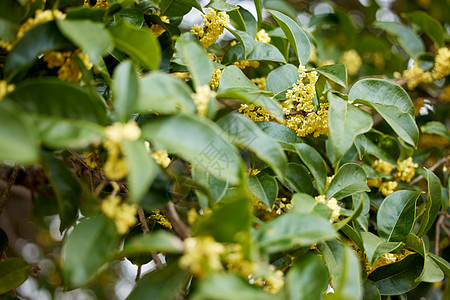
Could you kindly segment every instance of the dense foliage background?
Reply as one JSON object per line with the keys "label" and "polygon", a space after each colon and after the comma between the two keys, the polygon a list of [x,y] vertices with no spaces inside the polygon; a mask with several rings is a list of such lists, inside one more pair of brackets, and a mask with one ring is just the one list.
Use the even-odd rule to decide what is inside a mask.
{"label": "dense foliage background", "polygon": [[449,212],[450,76],[450,2],[434,0],[402,1],[317,1],[39,0],[1,0],[0,11],[0,299],[400,299],[450,299],[450,217]]}

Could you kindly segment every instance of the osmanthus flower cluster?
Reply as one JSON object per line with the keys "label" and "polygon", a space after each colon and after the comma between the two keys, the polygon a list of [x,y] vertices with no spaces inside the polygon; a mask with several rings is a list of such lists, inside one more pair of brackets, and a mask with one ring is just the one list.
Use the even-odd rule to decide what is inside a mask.
{"label": "osmanthus flower cluster", "polygon": [[[449,172],[449,146],[450,52],[446,40],[449,22],[438,31],[438,21],[424,11],[399,15],[410,23],[371,21],[378,7],[375,1],[367,10],[347,13],[347,5],[334,0],[326,4],[330,9],[318,16],[317,1],[297,3],[292,15],[308,16],[308,26],[282,12],[271,1],[254,1],[254,9],[215,0],[202,7],[199,1],[135,1],[91,0],[87,1],[1,0],[0,19],[0,113],[0,297],[28,297],[20,286],[33,270],[38,286],[58,300],[63,292],[95,294],[97,299],[124,298],[118,288],[122,283],[114,276],[128,274],[119,269],[130,263],[138,266],[128,282],[135,284],[126,299],[323,299],[382,299],[392,297],[447,297],[450,286],[444,278],[450,273],[447,251],[450,239],[448,200]],[[13,211],[23,193],[32,210],[18,223],[37,224],[36,237],[5,221],[23,218]],[[39,249],[40,257],[31,259],[21,248],[25,239]],[[192,11],[202,16],[204,23],[191,25],[187,14]],[[415,36],[407,43],[395,30]],[[63,239],[53,241],[57,222]],[[402,78],[391,74],[405,70]],[[432,4],[444,9],[444,1]],[[153,270],[143,265],[152,262]]]}

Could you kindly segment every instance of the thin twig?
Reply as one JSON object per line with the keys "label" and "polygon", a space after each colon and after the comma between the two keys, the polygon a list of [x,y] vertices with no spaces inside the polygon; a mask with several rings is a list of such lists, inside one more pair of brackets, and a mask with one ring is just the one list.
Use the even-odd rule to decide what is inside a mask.
{"label": "thin twig", "polygon": [[[150,231],[148,227],[147,222],[144,211],[143,210],[140,206],[137,210],[140,223],[141,223],[141,228],[143,232],[144,235],[148,234]],[[153,252],[151,253],[152,257],[152,258],[157,268],[159,269],[163,268],[163,265],[157,253]]]}
{"label": "thin twig", "polygon": [[[441,159],[437,162],[431,167],[428,170],[432,172],[438,168],[441,165],[447,162],[448,161],[450,161],[450,156],[448,156]],[[408,184],[413,185],[425,178],[421,175],[417,177]]]}
{"label": "thin twig", "polygon": [[441,227],[445,232],[450,239],[450,231],[445,224],[441,223]]}
{"label": "thin twig", "polygon": [[438,220],[436,224],[435,231],[435,255],[439,256],[439,249],[440,229],[442,224],[445,217],[445,215],[441,215]]}
{"label": "thin twig", "polygon": [[143,266],[139,265],[138,266],[137,273],[135,278],[135,282],[138,282],[140,280],[141,272],[141,267]]}
{"label": "thin twig", "polygon": [[166,208],[165,212],[169,220],[172,224],[175,231],[180,238],[184,240],[190,236],[189,228],[183,223],[179,216],[173,203],[173,202],[169,201],[167,205],[167,210]]}
{"label": "thin twig", "polygon": [[13,169],[6,187],[0,200],[0,215],[1,215],[8,199],[10,195],[11,189],[18,175],[19,171],[19,167],[17,166],[16,165]]}

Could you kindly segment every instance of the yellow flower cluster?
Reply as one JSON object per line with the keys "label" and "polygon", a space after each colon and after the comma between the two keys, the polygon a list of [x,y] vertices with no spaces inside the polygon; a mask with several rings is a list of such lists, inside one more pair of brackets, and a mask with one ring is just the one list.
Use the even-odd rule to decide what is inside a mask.
{"label": "yellow flower cluster", "polygon": [[342,56],[340,60],[340,63],[344,64],[347,68],[348,74],[352,76],[357,74],[362,64],[362,60],[357,51],[353,49],[347,51],[345,51]]}
{"label": "yellow flower cluster", "polygon": [[137,211],[137,206],[126,203],[121,203],[121,198],[117,196],[110,195],[105,199],[101,203],[101,208],[104,213],[109,217],[114,220],[115,224],[117,228],[117,232],[122,235],[128,231],[130,227],[137,223],[136,215]]}
{"label": "yellow flower cluster", "polygon": [[317,202],[322,203],[326,205],[332,210],[332,214],[330,219],[330,223],[333,223],[339,218],[340,214],[341,207],[338,205],[337,200],[333,197],[327,201],[325,197],[325,195],[318,195],[320,196],[316,196],[315,199]]}
{"label": "yellow flower cluster", "polygon": [[166,150],[155,150],[151,155],[153,159],[155,159],[156,162],[164,168],[166,168],[170,165],[171,161]]}
{"label": "yellow flower cluster", "polygon": [[272,208],[273,209],[277,208],[276,209],[275,213],[279,215],[287,211],[291,208],[291,203],[287,201],[289,200],[286,198],[277,198]]}
{"label": "yellow flower cluster", "polygon": [[441,101],[448,102],[450,102],[450,85],[449,85],[445,87],[439,97]]}
{"label": "yellow flower cluster", "polygon": [[385,174],[390,175],[391,173],[395,168],[396,167],[388,162],[384,161],[381,159],[377,160],[376,159],[373,163],[372,161],[372,166],[376,172],[382,173]]}
{"label": "yellow flower cluster", "polygon": [[161,214],[160,210],[156,209],[151,211],[154,213],[149,217],[149,218],[156,221],[156,222],[169,229],[172,229],[172,225],[168,219],[163,215]]}
{"label": "yellow flower cluster", "polygon": [[263,29],[261,29],[261,30],[257,32],[255,39],[257,41],[269,44],[271,41],[271,39],[268,33]]}
{"label": "yellow flower cluster", "polygon": [[407,256],[414,253],[406,249],[402,249],[401,253],[386,253],[376,259],[371,268],[368,263],[365,266],[368,275],[376,269],[380,267],[400,261],[406,257]]}
{"label": "yellow flower cluster", "polygon": [[194,276],[203,277],[211,271],[218,271],[222,269],[221,256],[225,251],[225,247],[221,244],[217,242],[210,236],[201,236],[199,237],[192,237],[184,240],[185,252],[179,261],[179,266],[184,269],[188,269]]}
{"label": "yellow flower cluster", "polygon": [[260,170],[256,169],[249,168],[248,171],[248,176],[255,176],[261,172]]}
{"label": "yellow flower cluster", "polygon": [[270,121],[274,118],[273,117],[266,109],[259,107],[258,107],[253,104],[241,104],[241,105],[238,111],[251,119],[256,122],[263,121]]}
{"label": "yellow flower cluster", "polygon": [[258,61],[248,60],[240,60],[242,61],[237,61],[232,64],[235,65],[239,68],[242,69],[248,68],[246,67],[258,68],[260,64]]}
{"label": "yellow flower cluster", "polygon": [[403,72],[403,77],[407,80],[407,84],[409,89],[413,89],[421,83],[428,83],[434,80],[439,80],[444,78],[450,74],[450,49],[446,47],[438,49],[435,59],[435,63],[432,71],[425,71],[418,66],[416,62],[414,62],[413,66],[409,68]]}
{"label": "yellow flower cluster", "polygon": [[262,77],[258,78],[254,78],[250,80],[257,85],[260,90],[266,90],[266,77]]}
{"label": "yellow flower cluster", "polygon": [[190,74],[189,72],[176,72],[169,74],[176,78],[183,80],[185,80],[189,78]]}
{"label": "yellow flower cluster", "polygon": [[406,182],[410,182],[412,178],[413,178],[415,174],[415,170],[418,166],[418,164],[415,164],[412,160],[412,156],[407,159],[402,161],[398,160],[397,162],[398,166],[397,171],[394,175],[394,179]]}
{"label": "yellow flower cluster", "polygon": [[96,153],[92,152],[84,152],[83,154],[86,165],[93,169],[97,167],[97,163],[95,157],[96,159]]}
{"label": "yellow flower cluster", "polygon": [[192,93],[192,97],[197,108],[198,114],[202,116],[206,116],[208,109],[209,102],[211,97],[215,97],[216,93],[215,92],[211,90],[209,85],[204,85],[199,87],[198,86],[196,93]]}
{"label": "yellow flower cluster", "polygon": [[212,74],[212,78],[211,79],[210,84],[213,89],[218,88],[219,84],[219,82],[222,72],[223,71],[219,69],[215,69]]}
{"label": "yellow flower cluster", "polygon": [[8,84],[7,81],[3,80],[0,80],[0,100],[8,94],[12,92],[15,88],[15,85],[13,84]]}
{"label": "yellow flower cluster", "polygon": [[387,196],[393,193],[397,187],[398,185],[399,184],[395,181],[386,181],[388,182],[384,182],[379,185],[379,191],[385,196]]}
{"label": "yellow flower cluster", "polygon": [[367,185],[370,187],[379,187],[382,183],[382,178],[368,178],[367,181]]}
{"label": "yellow flower cluster", "polygon": [[203,14],[202,16],[204,20],[204,25],[202,26],[195,24],[192,29],[191,32],[195,34],[199,37],[201,43],[205,49],[217,41],[218,37],[223,33],[224,27],[228,26],[230,22],[230,19],[226,12],[218,11],[209,8],[209,12],[205,15]]}
{"label": "yellow flower cluster", "polygon": [[126,161],[122,156],[122,151],[120,143],[123,139],[132,140],[137,140],[141,133],[140,129],[134,121],[130,121],[129,123],[125,124],[119,123],[115,123],[112,125],[107,127],[105,131],[106,138],[103,144],[108,153],[107,159],[103,167],[105,175],[112,180],[119,180],[125,177],[128,173],[128,165]]}
{"label": "yellow flower cluster", "polygon": [[73,52],[68,51],[66,52],[51,51],[45,54],[43,58],[47,63],[49,68],[60,67],[58,71],[58,78],[62,80],[77,82],[81,79],[82,73],[76,61],[75,55],[76,56],[81,59],[86,69],[90,70],[93,66],[88,57],[87,54],[82,53],[80,49]]}
{"label": "yellow flower cluster", "polygon": [[0,48],[2,48],[9,52],[13,49],[14,45],[14,43],[13,42],[9,42],[1,40],[0,41]]}

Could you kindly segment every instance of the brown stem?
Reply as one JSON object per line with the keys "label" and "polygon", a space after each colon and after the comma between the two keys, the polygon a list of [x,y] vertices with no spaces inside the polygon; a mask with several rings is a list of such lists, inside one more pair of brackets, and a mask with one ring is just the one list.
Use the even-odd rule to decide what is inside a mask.
{"label": "brown stem", "polygon": [[441,226],[445,217],[444,215],[441,215],[438,220],[436,224],[435,231],[435,255],[439,256],[439,248],[440,230]]}
{"label": "brown stem", "polygon": [[135,282],[138,282],[140,279],[142,266],[140,265],[138,265],[137,272],[135,279]]}
{"label": "brown stem", "polygon": [[[137,210],[140,223],[141,223],[141,227],[144,235],[148,234],[150,231],[148,227],[147,222],[144,211],[143,210],[140,206]],[[163,265],[160,259],[157,254],[158,253],[152,252],[152,254],[151,252],[152,258],[157,268],[160,269],[164,266]]]}
{"label": "brown stem", "polygon": [[6,187],[0,200],[0,215],[1,215],[8,199],[10,195],[11,189],[18,175],[19,171],[19,167],[17,166],[16,165],[13,169],[9,179]]}
{"label": "brown stem", "polygon": [[172,224],[175,231],[180,238],[184,240],[190,236],[189,228],[184,224],[180,218],[172,201],[169,201],[165,210],[165,213]]}
{"label": "brown stem", "polygon": [[[448,161],[450,161],[450,156],[448,156],[441,159],[437,162],[431,167],[428,170],[432,172],[438,168],[441,165],[447,162]],[[414,185],[415,184],[424,178],[422,175],[420,175],[409,183],[410,185]]]}

